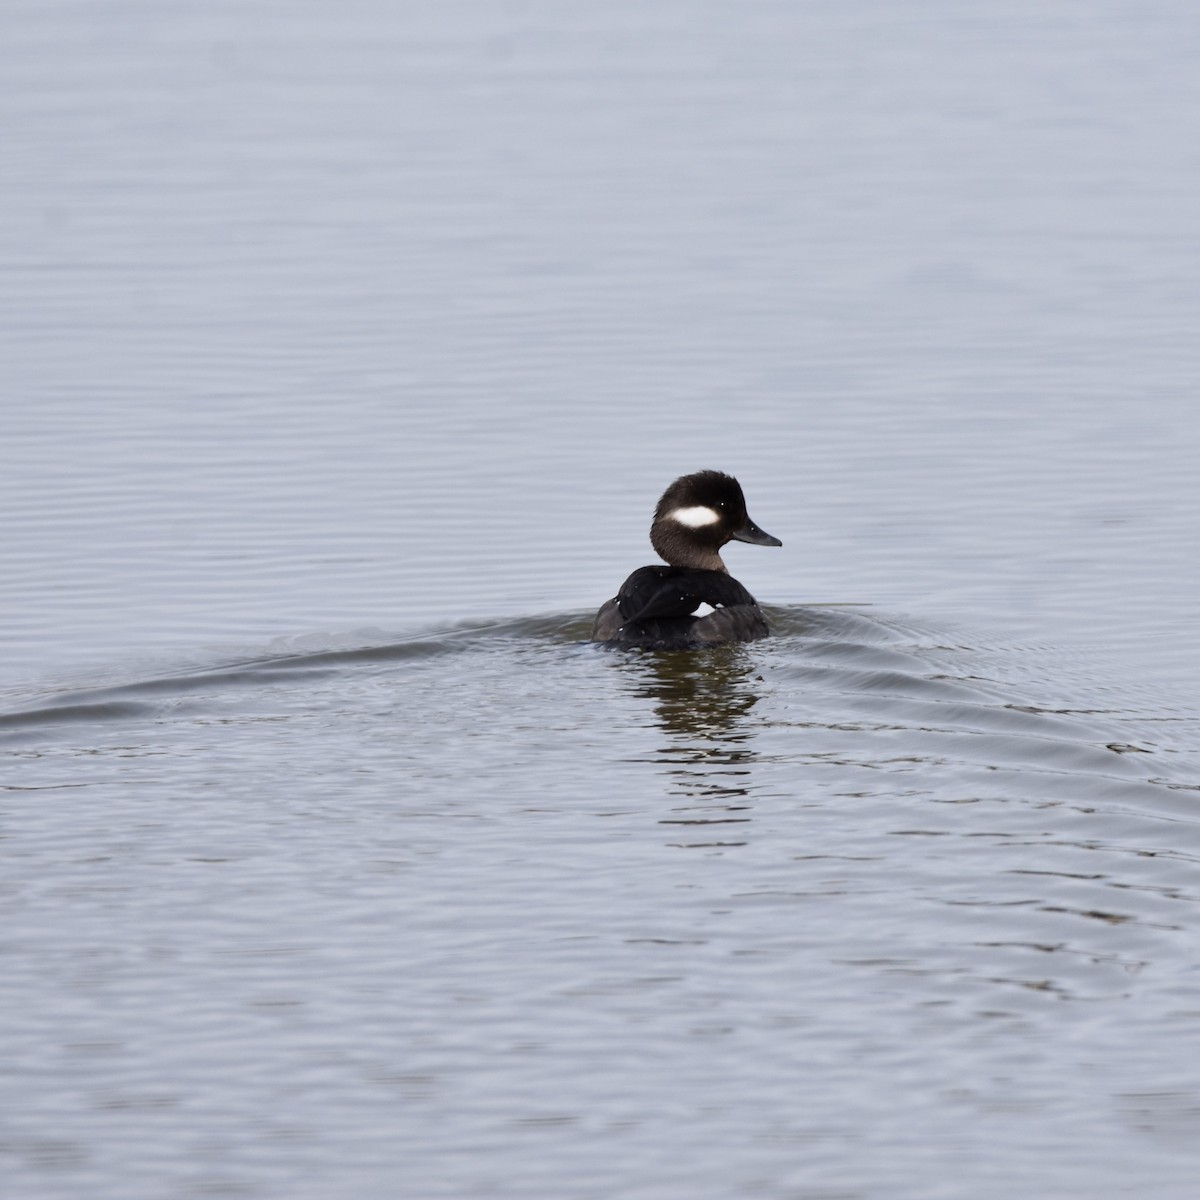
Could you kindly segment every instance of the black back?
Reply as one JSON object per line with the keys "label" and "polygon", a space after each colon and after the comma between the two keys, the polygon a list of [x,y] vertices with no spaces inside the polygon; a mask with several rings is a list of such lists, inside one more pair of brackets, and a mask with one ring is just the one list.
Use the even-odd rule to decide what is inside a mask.
{"label": "black back", "polygon": [[715,608],[755,604],[754,599],[744,586],[725,572],[666,566],[652,565],[640,568],[631,574],[621,587],[617,597],[620,613],[626,622],[641,622],[664,618],[687,617],[704,602]]}

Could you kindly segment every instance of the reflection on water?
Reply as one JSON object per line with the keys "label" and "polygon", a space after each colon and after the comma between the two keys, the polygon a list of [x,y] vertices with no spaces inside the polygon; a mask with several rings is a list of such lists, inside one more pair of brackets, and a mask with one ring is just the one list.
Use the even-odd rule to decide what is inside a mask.
{"label": "reflection on water", "polygon": [[748,716],[759,698],[753,684],[763,682],[755,661],[742,645],[731,645],[695,652],[650,652],[639,655],[630,666],[629,673],[633,678],[633,694],[650,699],[660,727],[680,743],[693,744],[699,753],[744,743],[750,739]]}
{"label": "reflection on water", "polygon": [[[651,702],[658,727],[670,738],[654,755],[671,796],[683,797],[692,803],[671,804],[671,816],[659,819],[662,825],[695,827],[721,827],[747,824],[751,819],[750,784],[757,755],[753,745],[755,733],[750,714],[760,698],[758,688],[763,682],[754,658],[744,645],[728,645],[695,652],[644,652],[631,657],[623,666],[634,696]],[[689,847],[735,846],[743,843],[722,836],[720,840],[687,841]]]}

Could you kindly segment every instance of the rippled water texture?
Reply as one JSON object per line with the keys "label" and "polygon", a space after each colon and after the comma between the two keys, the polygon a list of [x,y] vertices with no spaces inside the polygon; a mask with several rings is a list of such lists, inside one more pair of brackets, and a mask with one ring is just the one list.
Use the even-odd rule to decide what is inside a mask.
{"label": "rippled water texture", "polygon": [[[1200,639],[1198,562],[1200,17],[1185,3],[844,6],[691,3],[213,3],[179,6],[10,3],[0,54],[5,220],[0,225],[0,901],[0,1191],[27,1199],[196,1196],[874,1200],[1015,1196],[1192,1200],[1200,1167]],[[642,562],[653,501],[674,474],[709,466],[734,472],[781,549],[731,546],[727,561],[769,612],[770,640],[692,653],[618,652],[586,642],[594,609]]]}

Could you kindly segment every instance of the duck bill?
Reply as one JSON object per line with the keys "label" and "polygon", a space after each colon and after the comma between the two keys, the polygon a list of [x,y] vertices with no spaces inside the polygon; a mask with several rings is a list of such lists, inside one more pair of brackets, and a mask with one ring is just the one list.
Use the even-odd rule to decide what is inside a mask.
{"label": "duck bill", "polygon": [[779,539],[768,534],[747,517],[745,525],[731,535],[734,540],[756,545],[780,547],[782,543]]}

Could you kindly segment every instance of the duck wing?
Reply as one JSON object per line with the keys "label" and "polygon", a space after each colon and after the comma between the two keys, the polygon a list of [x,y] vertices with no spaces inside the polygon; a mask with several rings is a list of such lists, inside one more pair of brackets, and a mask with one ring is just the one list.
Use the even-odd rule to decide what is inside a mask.
{"label": "duck wing", "polygon": [[616,598],[619,611],[626,622],[690,616],[703,602],[715,608],[755,604],[754,599],[743,585],[724,572],[671,567],[647,566],[636,570],[623,584]]}

